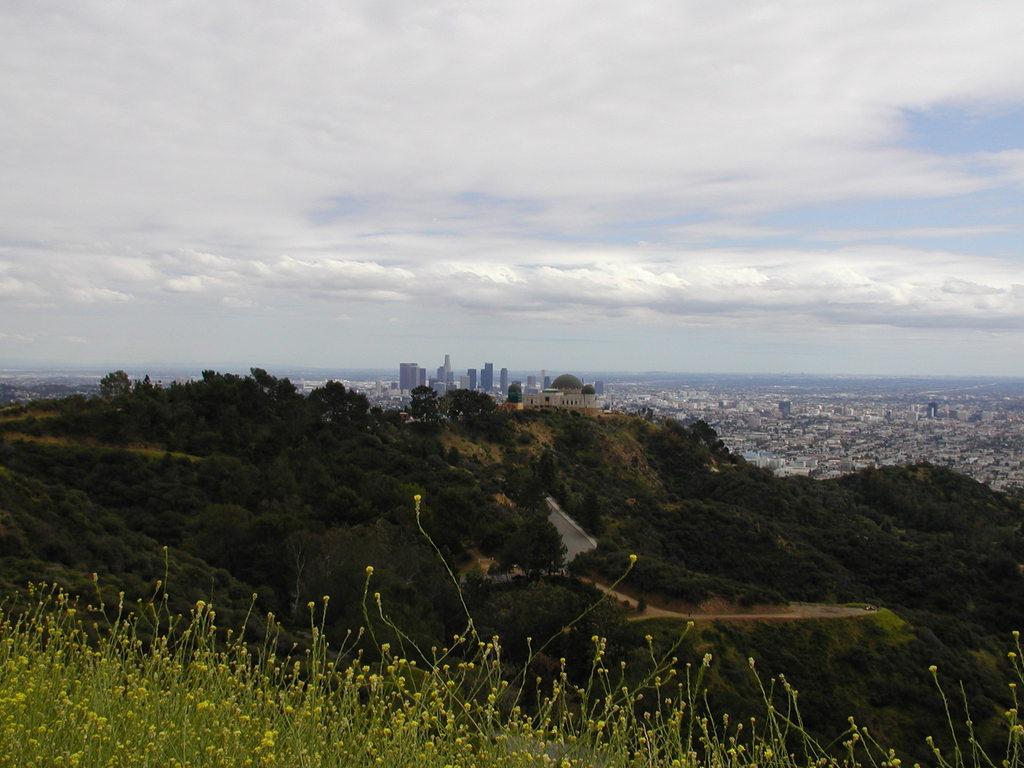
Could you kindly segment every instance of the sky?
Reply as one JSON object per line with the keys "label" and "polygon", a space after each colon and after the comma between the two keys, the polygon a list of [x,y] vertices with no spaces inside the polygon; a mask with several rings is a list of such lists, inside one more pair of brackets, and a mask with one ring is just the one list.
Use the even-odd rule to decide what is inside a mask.
{"label": "sky", "polygon": [[456,371],[488,362],[511,369],[1024,376],[1024,5],[1017,0],[800,0],[712,2],[692,0],[294,0],[0,0],[0,364],[29,361],[122,367],[161,363],[231,366],[397,367],[402,360],[436,367],[449,352]]}

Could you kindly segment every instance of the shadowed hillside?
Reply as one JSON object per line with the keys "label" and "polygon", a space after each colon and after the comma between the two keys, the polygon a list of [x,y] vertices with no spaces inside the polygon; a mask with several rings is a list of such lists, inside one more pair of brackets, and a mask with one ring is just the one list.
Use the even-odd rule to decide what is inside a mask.
{"label": "shadowed hillside", "polygon": [[[365,398],[333,382],[303,398],[288,381],[255,369],[246,377],[206,372],[199,381],[160,387],[144,379],[97,398],[75,397],[0,410],[0,583],[12,593],[28,581],[54,581],[87,596],[95,590],[92,573],[108,597],[147,598],[161,579],[183,607],[202,597],[229,615],[244,615],[253,600],[291,626],[303,626],[309,604],[329,595],[324,631],[338,641],[360,625],[374,629],[366,654],[388,639],[428,647],[464,627],[468,607],[482,633],[501,634],[510,664],[529,660],[543,681],[565,660],[569,676],[587,675],[593,635],[606,636],[608,657],[628,659],[641,674],[647,633],[670,645],[684,624],[667,620],[629,622],[629,611],[606,599],[590,585],[560,573],[562,547],[542,501],[548,492],[599,541],[599,547],[572,562],[571,573],[611,583],[630,570],[618,587],[646,602],[696,606],[709,600],[741,610],[791,601],[871,604],[882,609],[871,617],[787,624],[708,625],[687,636],[684,662],[710,652],[724,664],[711,675],[711,700],[741,715],[748,692],[733,664],[754,655],[770,674],[785,672],[814,704],[807,723],[820,733],[836,735],[853,713],[917,755],[936,710],[927,669],[936,663],[972,695],[975,720],[994,730],[1003,688],[999,665],[1008,632],[1024,624],[1022,502],[943,469],[925,466],[869,471],[835,481],[779,479],[730,454],[707,425],[655,424],[628,416],[587,417],[571,411],[500,413],[488,397],[471,392],[438,400],[426,419],[406,424],[397,413],[370,409]],[[502,573],[516,564],[520,578],[494,580],[472,573],[484,556]],[[526,652],[532,638],[553,638],[540,655]],[[367,593],[366,566],[373,566],[372,589]],[[465,572],[460,589],[449,574]]]}

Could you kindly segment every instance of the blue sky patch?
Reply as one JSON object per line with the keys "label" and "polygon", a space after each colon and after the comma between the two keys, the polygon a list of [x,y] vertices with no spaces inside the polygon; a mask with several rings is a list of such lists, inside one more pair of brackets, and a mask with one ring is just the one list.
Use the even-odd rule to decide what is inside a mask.
{"label": "blue sky patch", "polygon": [[[829,246],[840,245],[855,241],[898,242],[908,246],[926,248],[952,248],[966,253],[1017,255],[1024,247],[1024,238],[1019,225],[1022,202],[1020,192],[1010,189],[1000,188],[958,197],[923,200],[902,199],[840,203],[800,208],[765,217],[759,223],[768,227],[798,232],[786,244],[796,246],[816,242]],[[913,234],[914,230],[935,230],[935,235]],[[837,234],[834,240],[823,237],[833,230]],[[851,236],[851,230],[860,234]]]}
{"label": "blue sky patch", "polygon": [[906,110],[904,116],[908,131],[910,145],[916,148],[941,154],[961,154],[981,152],[995,152],[1024,148],[1024,109],[1016,109],[1003,112],[981,113],[950,107],[944,107],[920,111]]}

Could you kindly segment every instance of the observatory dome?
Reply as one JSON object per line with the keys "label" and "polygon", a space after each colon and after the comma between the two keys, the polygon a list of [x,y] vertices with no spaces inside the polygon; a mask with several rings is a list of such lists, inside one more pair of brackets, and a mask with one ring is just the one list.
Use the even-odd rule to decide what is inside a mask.
{"label": "observatory dome", "polygon": [[583,384],[581,380],[572,374],[562,374],[555,379],[551,384],[552,388],[560,390],[564,392],[579,392],[583,389]]}

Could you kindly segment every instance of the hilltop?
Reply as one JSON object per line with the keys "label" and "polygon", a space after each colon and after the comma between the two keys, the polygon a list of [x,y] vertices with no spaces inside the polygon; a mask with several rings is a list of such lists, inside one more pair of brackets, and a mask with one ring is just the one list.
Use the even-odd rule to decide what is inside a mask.
{"label": "hilltop", "polygon": [[[752,655],[769,675],[784,672],[811,704],[804,716],[815,732],[836,736],[851,713],[912,754],[943,715],[927,669],[933,664],[964,684],[983,734],[995,733],[1003,688],[1001,664],[1009,631],[1024,625],[1022,502],[944,469],[924,465],[864,472],[834,481],[777,478],[730,453],[707,425],[657,424],[624,415],[583,416],[572,411],[501,413],[482,400],[441,401],[449,419],[410,424],[334,382],[303,398],[289,382],[255,368],[249,377],[206,372],[200,381],[161,387],[143,379],[100,397],[72,397],[0,409],[0,587],[13,594],[28,581],[56,581],[74,592],[130,601],[152,595],[156,579],[182,612],[199,599],[217,604],[223,623],[246,614],[255,592],[258,611],[272,612],[285,623],[284,643],[302,643],[308,603],[331,595],[323,626],[334,643],[369,622],[379,643],[405,637],[425,648],[465,626],[464,599],[482,635],[501,634],[510,664],[529,659],[542,679],[565,657],[569,675],[586,675],[595,634],[608,638],[607,653],[643,671],[646,635],[666,644],[677,642],[685,623],[670,619],[641,619],[613,600],[606,600],[586,581],[619,582],[616,588],[652,605],[698,606],[713,601],[741,610],[767,610],[793,601],[877,606],[859,618],[779,623],[701,624],[685,635],[678,655],[685,662],[715,655],[709,699],[742,716],[750,700],[746,658]],[[543,497],[549,493],[600,542],[561,575],[559,537],[547,521]],[[526,578],[496,581],[473,574],[474,554],[494,560],[502,571],[518,564]],[[554,638],[540,656],[528,656],[526,638]],[[460,594],[449,573],[465,572]],[[585,612],[568,633],[561,628]]]}

